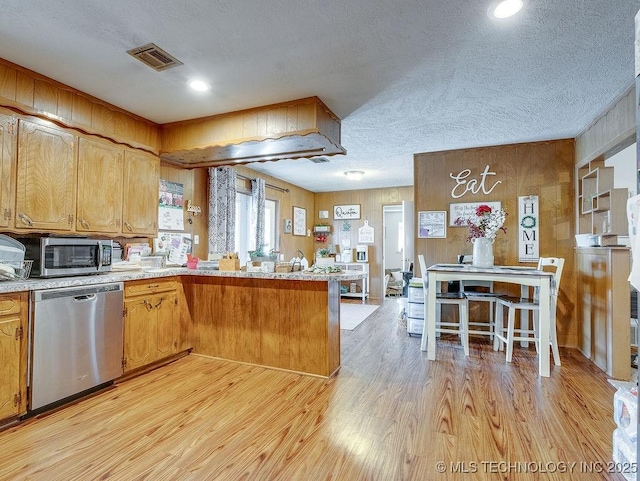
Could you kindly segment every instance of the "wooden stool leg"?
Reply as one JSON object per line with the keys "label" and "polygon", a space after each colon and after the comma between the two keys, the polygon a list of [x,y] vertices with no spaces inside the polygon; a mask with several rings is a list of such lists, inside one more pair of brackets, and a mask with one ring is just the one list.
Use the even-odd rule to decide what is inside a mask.
{"label": "wooden stool leg", "polygon": [[509,306],[508,315],[507,327],[506,358],[507,363],[512,361],[513,346],[514,340],[513,341],[514,333],[515,313],[515,309]]}
{"label": "wooden stool leg", "polygon": [[496,313],[494,331],[494,336],[493,343],[493,347],[494,351],[502,350],[504,346],[503,340],[499,339],[497,335],[503,336],[503,330],[504,320],[503,322],[504,314],[504,306],[500,302],[496,302]]}
{"label": "wooden stool leg", "polygon": [[465,355],[468,356],[469,354],[469,338],[468,313],[468,309],[465,303],[459,304],[460,327],[462,334],[461,336]]}

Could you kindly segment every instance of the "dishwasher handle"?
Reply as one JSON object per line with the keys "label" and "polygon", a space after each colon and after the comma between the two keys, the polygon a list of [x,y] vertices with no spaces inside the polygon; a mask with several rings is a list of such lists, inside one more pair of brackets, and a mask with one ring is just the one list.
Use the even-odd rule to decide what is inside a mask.
{"label": "dishwasher handle", "polygon": [[96,298],[96,294],[90,294],[88,295],[82,295],[73,297],[73,301],[76,302],[87,302],[94,301]]}

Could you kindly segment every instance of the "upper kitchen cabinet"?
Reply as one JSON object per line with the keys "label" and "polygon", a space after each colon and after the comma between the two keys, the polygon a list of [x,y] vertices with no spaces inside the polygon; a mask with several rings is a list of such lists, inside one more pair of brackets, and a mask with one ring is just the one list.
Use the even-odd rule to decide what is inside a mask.
{"label": "upper kitchen cabinet", "polygon": [[126,150],[125,154],[124,173],[124,188],[122,235],[148,235],[153,238],[157,235],[158,221],[158,198],[160,174],[160,162],[158,157],[141,152]]}
{"label": "upper kitchen cabinet", "polygon": [[47,122],[20,120],[19,125],[17,167],[15,220],[15,229],[27,229],[45,231],[69,231],[73,230],[76,201],[76,136]]}
{"label": "upper kitchen cabinet", "polygon": [[13,116],[0,113],[0,227],[8,227],[12,216],[12,203],[13,199],[11,182],[12,174],[15,163],[17,132],[17,119]]}
{"label": "upper kitchen cabinet", "polygon": [[123,181],[124,149],[112,143],[96,139],[80,138],[79,142],[78,165],[76,231],[81,232],[87,232],[111,234],[117,234],[121,231]]}

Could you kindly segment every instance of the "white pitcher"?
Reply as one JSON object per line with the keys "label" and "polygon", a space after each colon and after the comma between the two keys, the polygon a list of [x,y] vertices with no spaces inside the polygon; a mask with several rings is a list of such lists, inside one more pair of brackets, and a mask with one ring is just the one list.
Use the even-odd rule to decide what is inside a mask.
{"label": "white pitcher", "polygon": [[493,240],[486,237],[473,238],[473,266],[480,267],[490,267],[494,265],[493,246]]}

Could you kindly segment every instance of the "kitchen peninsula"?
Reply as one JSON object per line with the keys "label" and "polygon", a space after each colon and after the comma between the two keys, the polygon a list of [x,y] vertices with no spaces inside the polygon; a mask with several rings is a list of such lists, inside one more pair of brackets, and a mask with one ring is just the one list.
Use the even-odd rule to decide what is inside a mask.
{"label": "kitchen peninsula", "polygon": [[[177,352],[192,348],[192,353],[325,377],[333,375],[340,368],[340,326],[339,322],[340,282],[361,279],[362,273],[317,274],[297,273],[226,272],[213,270],[191,270],[184,268],[163,268],[96,275],[41,280],[37,279],[0,283],[0,294],[125,281],[125,293],[128,286],[145,287],[145,282],[171,280],[180,287],[176,301],[179,308],[174,311],[180,318]],[[125,340],[127,336],[127,325],[125,321]],[[150,282],[149,289],[157,284]]]}

